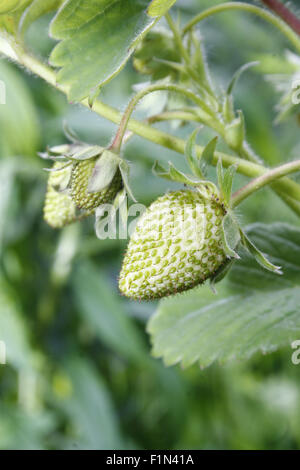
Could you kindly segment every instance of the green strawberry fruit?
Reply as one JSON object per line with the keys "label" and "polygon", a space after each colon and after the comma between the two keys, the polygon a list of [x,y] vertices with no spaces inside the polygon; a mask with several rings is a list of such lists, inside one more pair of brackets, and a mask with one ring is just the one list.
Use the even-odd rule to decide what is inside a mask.
{"label": "green strawberry fruit", "polygon": [[96,208],[102,204],[111,203],[122,187],[122,179],[120,171],[117,170],[112,182],[104,189],[99,192],[88,192],[88,185],[95,165],[96,159],[92,158],[75,163],[72,171],[71,184],[70,190],[72,199],[78,208],[87,210],[91,210]]}
{"label": "green strawberry fruit", "polygon": [[44,207],[44,219],[52,228],[61,228],[66,225],[75,221],[76,219],[76,207],[68,193],[64,192],[60,192],[56,189],[62,184],[65,179],[69,177],[70,168],[59,169],[65,166],[65,164],[60,162],[56,162],[53,167],[54,170],[59,170],[50,173]]}
{"label": "green strawberry fruit", "polygon": [[222,221],[227,212],[216,195],[208,190],[206,198],[199,191],[187,190],[171,192],[157,199],[146,211],[141,217],[131,238],[124,260],[119,281],[119,286],[121,293],[130,298],[135,299],[149,300],[159,298],[192,288],[210,278],[228,261],[223,248],[222,235]]}

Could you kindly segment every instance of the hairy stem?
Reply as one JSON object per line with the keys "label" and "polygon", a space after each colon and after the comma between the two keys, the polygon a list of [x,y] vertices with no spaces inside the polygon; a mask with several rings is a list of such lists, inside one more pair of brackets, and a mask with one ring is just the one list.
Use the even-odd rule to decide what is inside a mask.
{"label": "hairy stem", "polygon": [[113,149],[119,151],[131,116],[136,107],[140,100],[150,93],[158,91],[169,91],[178,93],[185,96],[185,97],[194,102],[208,114],[212,117],[214,117],[210,109],[204,101],[199,97],[192,92],[185,88],[181,87],[177,85],[169,84],[155,84],[143,89],[134,96],[129,103],[124,113],[118,130],[115,138],[111,147]]}
{"label": "hairy stem", "polygon": [[274,26],[282,32],[293,45],[298,52],[300,52],[300,39],[298,35],[285,23],[279,18],[273,14],[263,9],[250,4],[238,2],[230,2],[218,5],[205,10],[196,16],[189,22],[187,24],[183,30],[183,36],[192,28],[198,23],[208,17],[221,12],[233,10],[239,10],[249,12],[259,16]]}
{"label": "hairy stem", "polygon": [[300,19],[295,16],[290,9],[280,2],[281,1],[275,0],[261,0],[261,2],[265,4],[270,9],[276,13],[279,16],[300,36]]}
{"label": "hairy stem", "polygon": [[150,116],[147,120],[148,123],[151,124],[164,121],[176,120],[185,121],[192,121],[201,123],[201,120],[198,115],[191,110],[191,111],[186,110],[182,109],[177,109],[179,110],[165,111],[161,113]]}
{"label": "hairy stem", "polygon": [[[32,72],[63,93],[68,95],[68,86],[57,84],[55,71],[34,57],[22,51],[17,54],[8,44],[8,42],[0,39],[0,53]],[[185,141],[169,134],[154,128],[147,124],[131,118],[128,123],[128,130],[152,142],[181,154],[185,154]],[[268,169],[262,165],[255,163],[221,152],[215,152],[212,164],[216,165],[221,157],[223,166],[227,167],[233,164],[237,164],[237,171],[246,176],[253,178],[263,175],[268,172]],[[300,186],[295,182],[285,177],[274,183],[272,186],[280,197],[300,216]],[[121,113],[114,108],[98,100],[94,100],[93,111],[105,118],[119,125],[122,118]],[[195,150],[200,158],[205,147],[197,145]],[[90,107],[87,98],[80,103],[84,106]]]}
{"label": "hairy stem", "polygon": [[232,199],[232,206],[235,207],[252,194],[267,185],[272,183],[277,180],[289,174],[294,173],[300,171],[300,159],[280,166],[267,172],[251,181],[246,185],[233,194]]}

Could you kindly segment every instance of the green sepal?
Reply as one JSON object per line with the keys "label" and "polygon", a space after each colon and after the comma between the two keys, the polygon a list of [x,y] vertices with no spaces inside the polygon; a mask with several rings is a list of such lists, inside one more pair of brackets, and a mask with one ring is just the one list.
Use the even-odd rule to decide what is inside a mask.
{"label": "green sepal", "polygon": [[240,259],[240,257],[235,250],[239,243],[241,238],[240,235],[240,229],[238,224],[232,214],[229,211],[224,217],[222,221],[222,234],[223,248],[226,255],[230,258]]}
{"label": "green sepal", "polygon": [[[61,144],[63,145],[54,146],[47,149],[49,153],[59,156],[63,156],[67,157],[70,154],[74,152],[74,145],[66,144]],[[80,147],[79,145],[75,147],[79,149],[81,146]]]}
{"label": "green sepal", "polygon": [[169,167],[166,169],[156,161],[153,166],[152,170],[155,175],[169,180],[171,181],[189,185],[193,186],[197,186],[200,184],[209,183],[209,182],[187,175],[180,171],[175,168],[173,164],[169,161]]}
{"label": "green sepal", "polygon": [[101,147],[96,145],[94,146],[86,146],[82,148],[73,154],[67,156],[72,160],[79,161],[87,160],[99,156],[103,153],[104,149]]}
{"label": "green sepal", "polygon": [[233,99],[232,95],[228,95],[226,94],[224,98],[223,104],[222,107],[222,113],[224,117],[224,119],[227,124],[231,122],[235,119],[235,115],[234,108]]}
{"label": "green sepal", "polygon": [[58,184],[53,184],[51,185],[56,192],[62,193],[66,191],[69,186],[69,185],[71,178],[71,168],[69,172],[64,172],[67,168],[71,167],[72,164],[69,162],[59,168],[45,168],[43,169],[49,173],[57,173],[61,172],[63,174],[62,175]]}
{"label": "green sepal", "polygon": [[71,163],[69,162],[68,161],[65,165],[59,168],[43,168],[44,171],[51,173],[59,172],[65,169],[70,166],[71,166]]}
{"label": "green sepal", "polygon": [[117,171],[120,159],[120,157],[112,152],[108,150],[104,150],[103,152],[96,162],[88,185],[88,193],[94,193],[99,192],[103,190],[109,186],[113,179]]}
{"label": "green sepal", "polygon": [[79,138],[73,129],[71,129],[71,128],[65,120],[63,122],[63,131],[67,139],[71,142],[75,144],[81,144],[81,142]]}
{"label": "green sepal", "polygon": [[119,169],[121,173],[123,183],[127,193],[131,199],[135,202],[137,202],[136,198],[134,197],[133,193],[129,184],[129,174],[130,170],[129,165],[125,160],[120,158],[119,165]]}
{"label": "green sepal", "polygon": [[64,161],[68,161],[68,159],[63,155],[52,155],[47,152],[38,152],[37,155],[44,160],[61,161],[66,160]]}
{"label": "green sepal", "polygon": [[82,161],[87,159],[94,158],[101,155],[105,148],[96,145],[92,146],[87,144],[78,143],[76,144],[65,144],[52,147],[48,149],[49,150],[41,155],[43,159],[44,158],[55,159],[55,157],[65,158],[71,160],[78,161]]}
{"label": "green sepal", "polygon": [[204,176],[202,172],[199,164],[199,160],[197,156],[196,149],[196,138],[201,128],[202,127],[199,128],[194,130],[187,140],[185,147],[185,155],[189,165],[194,175],[199,178],[204,179]]}
{"label": "green sepal", "polygon": [[224,171],[223,168],[221,159],[218,160],[217,169],[217,174],[218,184],[220,191],[222,199],[226,207],[230,207],[230,203],[233,183],[233,180],[237,170],[237,166],[236,165],[232,165]]}
{"label": "green sepal", "polygon": [[218,140],[218,136],[216,136],[210,141],[208,143],[204,148],[200,158],[200,167],[203,174],[204,175],[206,175],[207,169],[208,166],[212,164]]}
{"label": "green sepal", "polygon": [[282,275],[283,273],[280,266],[277,266],[271,263],[265,256],[255,245],[248,237],[245,232],[241,229],[240,230],[241,243],[247,250],[255,259],[262,267],[272,272],[277,274]]}
{"label": "green sepal", "polygon": [[213,193],[217,198],[219,194],[215,184],[207,180],[201,179],[187,175],[180,171],[175,168],[170,161],[168,170],[163,167],[156,161],[154,164],[152,169],[154,174],[159,177],[167,179],[171,181],[176,182],[195,187],[204,199],[210,198]]}
{"label": "green sepal", "polygon": [[218,283],[222,281],[229,272],[231,269],[236,260],[232,258],[226,261],[216,272],[210,279],[210,286],[213,292],[216,294],[217,292],[214,286]]}
{"label": "green sepal", "polygon": [[245,139],[245,123],[244,116],[241,110],[237,110],[238,117],[234,119],[231,123],[227,124],[225,128],[225,139],[227,144],[233,149],[237,151],[241,150]]}

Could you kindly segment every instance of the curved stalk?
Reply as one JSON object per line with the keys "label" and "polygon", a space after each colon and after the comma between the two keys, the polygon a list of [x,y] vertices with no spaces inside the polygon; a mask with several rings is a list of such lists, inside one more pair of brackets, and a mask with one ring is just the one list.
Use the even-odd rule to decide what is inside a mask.
{"label": "curved stalk", "polygon": [[128,105],[124,113],[121,121],[115,138],[110,148],[115,150],[119,152],[130,118],[138,103],[142,99],[147,95],[153,92],[160,91],[169,91],[178,93],[183,95],[187,98],[195,103],[207,113],[212,117],[214,117],[214,114],[203,100],[191,91],[174,84],[153,84],[137,93],[131,100]]}
{"label": "curved stalk", "polygon": [[205,10],[199,14],[194,17],[191,21],[187,23],[183,30],[183,36],[192,28],[198,23],[208,17],[221,12],[233,10],[239,10],[249,12],[254,14],[260,17],[270,23],[278,29],[290,41],[298,52],[300,52],[300,39],[298,35],[285,23],[279,18],[273,14],[259,7],[250,4],[238,2],[229,2],[212,7]]}
{"label": "curved stalk", "polygon": [[[246,185],[234,193],[232,197],[232,207],[235,207],[241,203],[245,199],[255,192],[281,178],[289,174],[294,173],[300,171],[300,159],[280,166],[267,172],[259,177],[251,181]],[[294,201],[296,202],[300,203],[300,201]]]}

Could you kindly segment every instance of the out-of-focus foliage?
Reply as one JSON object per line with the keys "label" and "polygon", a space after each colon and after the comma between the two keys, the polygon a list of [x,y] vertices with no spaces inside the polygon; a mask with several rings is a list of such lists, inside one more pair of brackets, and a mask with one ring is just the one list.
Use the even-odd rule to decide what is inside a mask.
{"label": "out-of-focus foliage", "polygon": [[[244,363],[233,362],[224,366],[214,365],[203,372],[196,365],[183,372],[179,367],[165,368],[161,361],[151,358],[149,340],[145,332],[145,323],[157,308],[155,303],[131,303],[118,295],[117,278],[126,242],[121,240],[96,240],[91,221],[69,227],[60,232],[48,228],[41,217],[47,177],[35,152],[63,141],[62,122],[65,117],[82,138],[103,145],[110,141],[114,126],[85,109],[68,105],[64,97],[44,83],[1,60],[0,76],[7,88],[7,105],[0,105],[0,246],[1,254],[0,277],[0,340],[7,342],[7,365],[0,365],[0,448],[50,449],[115,448],[257,448],[300,448],[300,368],[291,362],[292,348],[263,357],[259,355]],[[234,70],[264,50],[265,58],[283,57],[287,44],[283,38],[259,20],[241,13],[225,13],[204,23],[201,30],[210,63],[219,86],[227,85]],[[278,95],[259,72],[250,70],[236,86],[236,101],[245,114],[249,141],[270,165],[297,156],[298,123],[293,117],[272,127]],[[179,167],[184,168],[183,157],[134,137],[126,148],[126,157],[133,161],[134,191],[140,202],[147,204],[167,189],[166,183],[152,176],[151,169],[154,158],[164,162],[170,159]],[[299,226],[298,219],[268,190],[263,190],[242,205],[241,222],[292,222]],[[129,64],[119,76],[103,89],[102,98],[119,107],[128,101],[132,85],[140,79]],[[46,30],[50,17],[41,17],[26,33],[31,48],[46,57],[54,43],[47,38]],[[183,21],[206,6],[220,2],[208,0],[178,0]],[[189,135],[192,128],[179,127],[175,132],[182,137]],[[199,135],[200,143],[205,144],[212,133],[204,130]],[[246,180],[240,176],[235,184],[239,185]]]}

